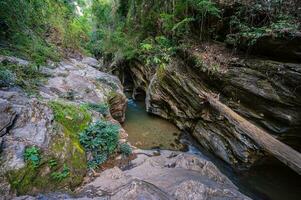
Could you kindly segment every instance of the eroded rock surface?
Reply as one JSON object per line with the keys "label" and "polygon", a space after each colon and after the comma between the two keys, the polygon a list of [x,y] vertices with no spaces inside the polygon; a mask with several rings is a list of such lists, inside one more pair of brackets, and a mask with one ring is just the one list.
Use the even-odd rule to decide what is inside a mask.
{"label": "eroded rock surface", "polygon": [[[130,199],[134,200],[138,199],[157,200],[171,200],[175,199],[180,200],[198,200],[202,199],[215,200],[219,199],[236,200],[242,199],[246,200],[251,199],[239,192],[236,186],[226,177],[209,161],[203,158],[191,154],[168,151],[160,151],[161,155],[153,156],[153,152],[137,150],[137,158],[131,162],[133,168],[123,171],[118,168],[109,169],[100,174],[95,180],[79,189],[75,196],[69,196],[65,199],[104,199],[121,200]],[[22,197],[16,199],[37,199],[33,197]]]}
{"label": "eroded rock surface", "polygon": [[69,59],[71,60],[62,62],[56,67],[52,69],[50,68],[45,68],[44,73],[50,76],[48,82],[45,86],[41,88],[40,93],[43,98],[51,100],[59,98],[64,98],[74,102],[81,103],[94,103],[98,104],[103,103],[113,103],[110,107],[112,116],[117,120],[123,123],[125,116],[126,102],[126,98],[123,92],[123,88],[118,78],[114,76],[99,71],[84,62],[78,61],[74,59]]}
{"label": "eroded rock surface", "polygon": [[[80,145],[76,135],[79,127],[86,126],[91,122],[99,119],[104,118],[118,124],[124,120],[126,105],[126,98],[121,84],[117,77],[101,72],[94,68],[97,65],[96,60],[90,58],[83,61],[79,61],[74,59],[67,60],[57,64],[50,63],[42,68],[42,72],[47,76],[46,84],[39,88],[39,94],[35,97],[27,95],[22,89],[16,87],[6,88],[1,88],[0,93],[0,150],[1,154],[0,167],[0,190],[1,198],[5,198],[9,199],[16,194],[36,194],[40,192],[52,191],[58,187],[74,188],[82,182],[86,172],[86,156],[84,150]],[[74,113],[69,113],[77,116],[77,120],[72,117],[65,113],[65,118],[72,123],[77,122],[70,128],[67,123],[63,124],[55,120],[52,102],[57,102],[62,107],[55,112],[64,112],[61,110],[66,104]],[[40,149],[40,164],[38,168],[31,167],[25,163],[24,156],[25,149],[33,146]],[[109,104],[110,112],[105,115],[95,111],[80,108],[82,104],[93,103],[99,105]],[[68,178],[61,182],[57,182],[52,178],[54,170],[59,174],[65,165],[67,166],[70,174]],[[1,56],[0,62],[9,62],[17,65],[28,66],[29,62],[17,58]],[[125,140],[127,135],[123,129],[121,129],[120,139]],[[53,169],[48,162],[54,162],[55,167]]]}
{"label": "eroded rock surface", "polygon": [[300,97],[301,93],[300,88],[301,81],[300,64],[280,62],[262,59],[248,59],[233,56],[223,50],[215,49],[210,52],[210,45],[205,48],[195,48],[194,52],[187,52],[173,61],[170,65],[166,67],[165,72],[156,73],[152,78],[146,91],[147,95],[146,99],[147,111],[173,121],[179,127],[192,133],[204,147],[220,157],[227,162],[238,167],[246,167],[250,166],[257,160],[262,157],[264,153],[258,145],[254,142],[242,131],[205,103],[199,96],[200,91],[211,91],[219,95],[221,101],[252,122],[261,127],[279,139],[298,149],[300,144],[301,110]]}

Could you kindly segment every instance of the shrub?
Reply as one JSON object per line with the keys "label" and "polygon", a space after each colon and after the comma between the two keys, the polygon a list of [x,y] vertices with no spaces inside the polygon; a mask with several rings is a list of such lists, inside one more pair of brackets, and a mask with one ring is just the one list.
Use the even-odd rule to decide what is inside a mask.
{"label": "shrub", "polygon": [[284,1],[272,0],[270,1],[255,1],[246,6],[239,6],[233,16],[231,16],[229,21],[230,27],[230,33],[226,37],[226,43],[232,46],[239,47],[252,47],[257,43],[258,39],[264,36],[272,36],[273,38],[277,37],[280,38],[285,36],[294,37],[296,33],[300,30],[300,22],[297,18],[283,10]]}
{"label": "shrub", "polygon": [[110,155],[115,151],[118,145],[119,133],[119,126],[111,124],[110,122],[98,121],[96,123],[92,124],[88,127],[81,133],[80,134],[80,142],[83,147],[84,147],[86,152],[91,154],[92,158],[88,161],[88,167],[91,168],[95,168],[99,165],[105,162]]}
{"label": "shrub", "polygon": [[[49,59],[57,61],[61,58],[64,51],[61,51],[61,47],[66,48],[71,48],[74,50],[80,50],[88,40],[88,34],[91,30],[90,23],[86,14],[88,4],[81,0],[76,0],[72,1],[68,0],[28,0],[24,1],[16,0],[6,0],[4,1],[0,1],[0,22],[1,26],[0,39],[0,52],[7,52],[19,57],[24,57],[33,61],[38,64],[43,64]],[[82,2],[77,4],[83,9],[85,16],[79,16],[76,12],[75,2]]]}
{"label": "shrub", "polygon": [[127,156],[131,155],[132,153],[132,149],[130,145],[126,143],[123,143],[119,144],[119,149],[122,155]]}
{"label": "shrub", "polygon": [[38,148],[33,146],[32,147],[28,147],[25,149],[24,156],[25,161],[30,163],[31,164],[36,168],[39,166],[41,158],[40,157],[40,153]]}
{"label": "shrub", "polygon": [[175,54],[175,48],[174,48],[172,43],[170,40],[163,36],[158,36],[153,39],[154,38],[149,38],[145,40],[141,43],[140,50],[141,56],[140,54],[140,59],[144,60],[148,66],[155,67],[160,67],[164,69],[167,64],[171,61],[171,57]]}

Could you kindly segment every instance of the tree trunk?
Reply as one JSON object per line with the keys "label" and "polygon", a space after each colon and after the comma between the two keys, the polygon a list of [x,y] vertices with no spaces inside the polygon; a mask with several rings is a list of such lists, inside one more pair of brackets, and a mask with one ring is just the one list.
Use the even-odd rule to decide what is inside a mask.
{"label": "tree trunk", "polygon": [[235,112],[230,108],[221,102],[211,94],[205,92],[201,92],[200,97],[206,101],[215,109],[219,112],[237,127],[241,130],[254,141],[262,148],[269,153],[274,156],[282,162],[300,175],[301,175],[301,154],[287,145],[274,138],[274,137],[266,132],[262,129],[256,126]]}

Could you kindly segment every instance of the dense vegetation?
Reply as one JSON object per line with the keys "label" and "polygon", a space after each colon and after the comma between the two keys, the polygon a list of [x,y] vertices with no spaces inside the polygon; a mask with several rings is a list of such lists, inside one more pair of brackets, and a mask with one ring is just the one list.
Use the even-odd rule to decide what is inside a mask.
{"label": "dense vegetation", "polygon": [[97,48],[92,48],[95,55],[102,55],[114,60],[124,60],[137,59],[151,66],[163,66],[170,61],[171,56],[173,56],[177,48],[187,47],[193,43],[197,43],[201,40],[219,40],[239,49],[246,49],[250,48],[256,44],[257,39],[264,36],[271,35],[274,37],[294,37],[294,33],[300,30],[300,19],[298,15],[298,11],[294,12],[292,7],[299,2],[293,0],[286,2],[280,0],[264,1],[266,0],[246,1],[238,1],[239,3],[230,6],[214,3],[220,1],[206,0],[171,0],[161,1],[133,0],[121,1],[114,0],[110,1],[94,1],[92,12],[96,13],[95,18],[95,23],[97,28],[92,38]]}
{"label": "dense vegetation", "polygon": [[1,30],[0,34],[1,54],[11,54],[27,58],[34,60],[38,64],[43,64],[47,59],[58,60],[64,55],[64,49],[69,49],[73,51],[84,52],[83,48],[89,40],[89,33],[92,31],[88,21],[88,14],[83,15],[79,13],[78,8],[85,9],[86,5],[84,1],[52,0],[26,0],[22,1],[16,0],[6,0],[0,2],[0,24]]}
{"label": "dense vegetation", "polygon": [[0,22],[1,30],[0,37],[2,54],[13,54],[34,60],[38,64],[44,63],[48,59],[56,60],[65,55],[84,53],[91,53],[97,57],[104,56],[109,60],[140,59],[150,65],[164,66],[170,59],[176,48],[183,44],[188,45],[188,40],[193,42],[201,40],[214,39],[225,41],[236,48],[249,47],[255,44],[257,39],[265,35],[272,35],[276,37],[283,37],[300,30],[299,14],[297,9],[293,12],[299,1],[294,0],[287,1],[277,0],[268,1],[264,0],[248,1],[242,0],[230,7],[218,3],[221,1],[207,0],[167,0],[163,1],[143,0],[50,0],[43,1],[35,0],[18,1],[13,0],[0,1]]}

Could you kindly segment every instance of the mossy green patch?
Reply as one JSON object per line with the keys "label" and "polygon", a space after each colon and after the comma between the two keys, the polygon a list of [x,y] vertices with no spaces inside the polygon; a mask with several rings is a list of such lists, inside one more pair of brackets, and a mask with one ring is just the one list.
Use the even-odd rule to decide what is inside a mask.
{"label": "mossy green patch", "polygon": [[41,160],[37,166],[35,166],[29,161],[24,168],[17,170],[8,172],[7,176],[12,186],[16,191],[18,195],[30,194],[33,195],[43,192],[47,192],[65,188],[73,189],[81,183],[86,173],[87,165],[85,152],[79,141],[79,133],[87,127],[91,121],[91,115],[87,109],[81,106],[60,102],[54,101],[49,103],[50,107],[53,109],[55,121],[58,123],[57,134],[52,137],[50,143],[49,148],[43,152],[41,152]]}
{"label": "mossy green patch", "polygon": [[53,111],[55,120],[59,123],[65,128],[72,134],[75,134],[81,132],[91,121],[91,115],[88,110],[88,109],[83,106],[74,105],[56,101],[53,101],[49,103],[49,104]]}
{"label": "mossy green patch", "polygon": [[33,195],[42,192],[46,192],[51,191],[55,189],[62,188],[68,185],[68,181],[63,181],[59,183],[54,180],[50,175],[52,173],[61,170],[61,164],[51,168],[48,163],[48,156],[44,156],[38,168],[31,163],[27,163],[25,167],[21,169],[15,171],[11,171],[7,173],[8,179],[13,189],[15,189],[18,195],[32,194]]}
{"label": "mossy green patch", "polygon": [[58,136],[54,138],[51,147],[51,151],[58,156],[60,156],[67,163],[70,168],[70,177],[72,177],[72,181],[70,182],[70,186],[73,187],[81,183],[86,171],[86,158],[84,150],[80,144],[79,139],[79,133],[85,129],[88,126],[92,119],[91,115],[88,109],[84,106],[81,106],[54,101],[49,103],[49,104],[53,111],[55,120],[62,126],[63,135]]}

